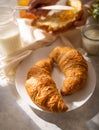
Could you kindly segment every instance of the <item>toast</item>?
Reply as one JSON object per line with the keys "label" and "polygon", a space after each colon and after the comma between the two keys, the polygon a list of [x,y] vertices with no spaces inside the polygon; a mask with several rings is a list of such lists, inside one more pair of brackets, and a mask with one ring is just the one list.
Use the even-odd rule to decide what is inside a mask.
{"label": "toast", "polygon": [[74,22],[80,19],[82,15],[83,11],[82,7],[82,3],[81,0],[67,0],[66,5],[70,6],[74,8],[73,10],[66,10],[54,13],[55,14],[49,15],[44,18],[43,19],[39,18],[33,21],[32,25],[45,30],[49,32],[55,32],[59,31],[66,30],[72,27]]}

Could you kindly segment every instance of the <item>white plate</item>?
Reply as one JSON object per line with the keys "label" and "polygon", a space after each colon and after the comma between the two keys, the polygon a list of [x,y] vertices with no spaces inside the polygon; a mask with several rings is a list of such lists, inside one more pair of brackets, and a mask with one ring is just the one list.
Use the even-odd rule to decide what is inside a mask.
{"label": "white plate", "polygon": [[[48,47],[44,47],[39,49],[35,51],[27,58],[21,63],[17,70],[16,75],[15,82],[17,90],[19,94],[22,98],[25,101],[31,106],[35,109],[42,111],[43,111],[43,110],[39,108],[39,107],[34,104],[28,95],[24,85],[25,83],[27,73],[30,67],[32,67],[35,63],[37,61],[42,59],[47,58],[48,55],[51,50],[55,47],[61,44],[57,42],[53,42],[55,43],[53,44],[52,45]],[[83,105],[91,96],[95,88],[96,82],[96,77],[94,69],[91,63],[92,62],[87,61],[89,70],[88,71],[88,80],[86,86],[81,90],[74,94],[69,96],[65,96],[64,99],[64,100],[68,106],[69,108],[68,112],[69,111],[73,110]],[[60,88],[62,85],[64,78],[64,77],[61,73],[60,75],[59,68],[58,70],[55,66],[52,74],[52,76],[53,78],[56,83],[56,85]]]}

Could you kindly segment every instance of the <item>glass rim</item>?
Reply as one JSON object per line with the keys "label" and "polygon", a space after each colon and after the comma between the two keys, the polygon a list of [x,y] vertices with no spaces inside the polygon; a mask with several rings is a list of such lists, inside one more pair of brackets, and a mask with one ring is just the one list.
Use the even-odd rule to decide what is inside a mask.
{"label": "glass rim", "polygon": [[81,28],[81,34],[86,38],[93,41],[99,41],[99,39],[94,39],[90,38],[84,34],[85,30],[85,28],[90,27],[94,26],[92,27],[97,26],[99,27],[99,24],[87,24]]}
{"label": "glass rim", "polygon": [[14,10],[11,6],[7,5],[0,5],[0,14],[2,18],[1,20],[0,18],[0,26],[6,24],[12,20],[13,15],[15,11]]}

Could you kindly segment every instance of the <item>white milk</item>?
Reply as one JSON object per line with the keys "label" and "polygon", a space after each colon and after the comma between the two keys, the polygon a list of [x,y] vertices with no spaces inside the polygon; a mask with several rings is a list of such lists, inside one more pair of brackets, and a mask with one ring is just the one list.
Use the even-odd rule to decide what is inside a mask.
{"label": "white milk", "polygon": [[13,26],[13,24],[10,24],[10,26],[8,26],[6,30],[4,29],[3,31],[3,27],[1,32],[0,30],[0,52],[4,55],[8,55],[16,51],[21,48],[21,44],[20,37],[19,33],[18,28],[17,26]]}
{"label": "white milk", "polygon": [[[86,50],[88,53],[93,54],[99,54],[99,30],[93,29],[89,30],[87,30],[84,34],[85,36],[83,36],[83,46]],[[86,36],[88,37],[86,39],[85,35]]]}

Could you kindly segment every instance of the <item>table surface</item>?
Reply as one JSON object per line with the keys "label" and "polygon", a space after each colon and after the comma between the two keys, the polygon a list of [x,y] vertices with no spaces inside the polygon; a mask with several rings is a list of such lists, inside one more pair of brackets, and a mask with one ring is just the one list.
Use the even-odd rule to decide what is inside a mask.
{"label": "table surface", "polygon": [[[16,90],[16,86],[0,87],[0,130],[47,130],[45,129],[52,130],[56,130],[54,129],[61,130],[88,130],[88,127],[87,122],[95,116],[99,111],[99,78],[98,80],[99,74],[99,56],[89,56],[91,60],[95,70],[96,74],[96,86],[93,94],[89,100],[81,107],[73,111],[67,113],[61,114],[47,114],[42,112],[36,111],[30,108],[24,101],[20,100],[20,98]],[[77,44],[77,47],[79,47],[79,44]],[[15,2],[12,3],[15,4]],[[71,41],[72,43],[72,40]]]}

